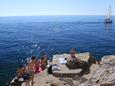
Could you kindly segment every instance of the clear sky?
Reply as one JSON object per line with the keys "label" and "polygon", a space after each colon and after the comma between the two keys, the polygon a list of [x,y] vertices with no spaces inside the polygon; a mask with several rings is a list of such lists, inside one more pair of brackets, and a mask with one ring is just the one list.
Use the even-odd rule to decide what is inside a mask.
{"label": "clear sky", "polygon": [[24,16],[28,15],[26,16],[41,15],[105,15],[108,9],[109,4],[111,3],[112,10],[112,14],[114,14],[115,16],[115,0],[0,0],[0,16]]}

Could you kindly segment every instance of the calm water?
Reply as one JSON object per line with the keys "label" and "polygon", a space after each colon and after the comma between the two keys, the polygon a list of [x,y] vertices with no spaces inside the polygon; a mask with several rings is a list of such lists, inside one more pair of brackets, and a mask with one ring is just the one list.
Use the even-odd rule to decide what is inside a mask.
{"label": "calm water", "polygon": [[41,16],[37,17],[0,17],[0,86],[5,86],[4,83],[11,79],[8,77],[13,77],[15,74],[16,67],[20,64],[22,64],[25,58],[29,57],[32,55],[36,55],[39,57],[43,52],[48,53],[50,59],[51,57],[52,59],[52,55],[60,53],[68,53],[71,48],[73,47],[77,48],[79,52],[91,52],[96,58],[97,59],[101,59],[102,56],[106,55],[115,54],[115,23],[109,25],[105,25],[103,22],[104,17],[102,16]]}

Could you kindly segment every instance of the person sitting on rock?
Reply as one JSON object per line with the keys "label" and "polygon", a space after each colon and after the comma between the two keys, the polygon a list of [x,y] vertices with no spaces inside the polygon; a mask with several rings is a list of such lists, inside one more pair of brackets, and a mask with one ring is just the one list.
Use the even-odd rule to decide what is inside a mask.
{"label": "person sitting on rock", "polygon": [[[20,65],[17,69],[17,80],[13,83],[18,83],[18,80],[21,78],[23,78],[23,81],[27,83],[25,83],[26,85],[24,86],[29,86],[29,81],[31,80],[31,76],[27,73],[26,68],[24,66]],[[18,86],[18,85],[17,84],[17,86]]]}
{"label": "person sitting on rock", "polygon": [[80,73],[82,76],[88,69],[89,71],[89,68],[88,63],[79,59],[75,56],[76,52],[76,49],[74,48],[72,48],[70,52],[70,57],[66,59],[68,60],[67,61],[66,66],[70,69],[75,69],[82,68],[82,71]]}
{"label": "person sitting on rock", "polygon": [[41,62],[41,59],[37,59],[36,62],[36,66],[35,73],[41,73],[43,70]]}

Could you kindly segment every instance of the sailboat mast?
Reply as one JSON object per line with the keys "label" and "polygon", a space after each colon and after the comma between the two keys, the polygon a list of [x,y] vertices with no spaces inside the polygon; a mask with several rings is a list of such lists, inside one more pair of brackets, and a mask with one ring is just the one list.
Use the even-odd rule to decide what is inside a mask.
{"label": "sailboat mast", "polygon": [[112,23],[112,14],[111,9],[111,5],[110,3],[108,11],[106,16],[105,23]]}
{"label": "sailboat mast", "polygon": [[111,6],[110,4],[109,11],[109,18],[112,18],[112,15]]}

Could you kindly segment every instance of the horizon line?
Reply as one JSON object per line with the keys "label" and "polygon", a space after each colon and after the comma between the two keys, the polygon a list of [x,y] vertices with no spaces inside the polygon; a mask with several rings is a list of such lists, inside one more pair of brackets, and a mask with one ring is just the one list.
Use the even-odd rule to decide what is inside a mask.
{"label": "horizon line", "polygon": [[[0,15],[0,17],[26,17],[26,16],[28,17],[31,16],[29,17],[34,16],[106,16],[104,15]],[[111,15],[114,16],[115,16],[115,15]]]}

